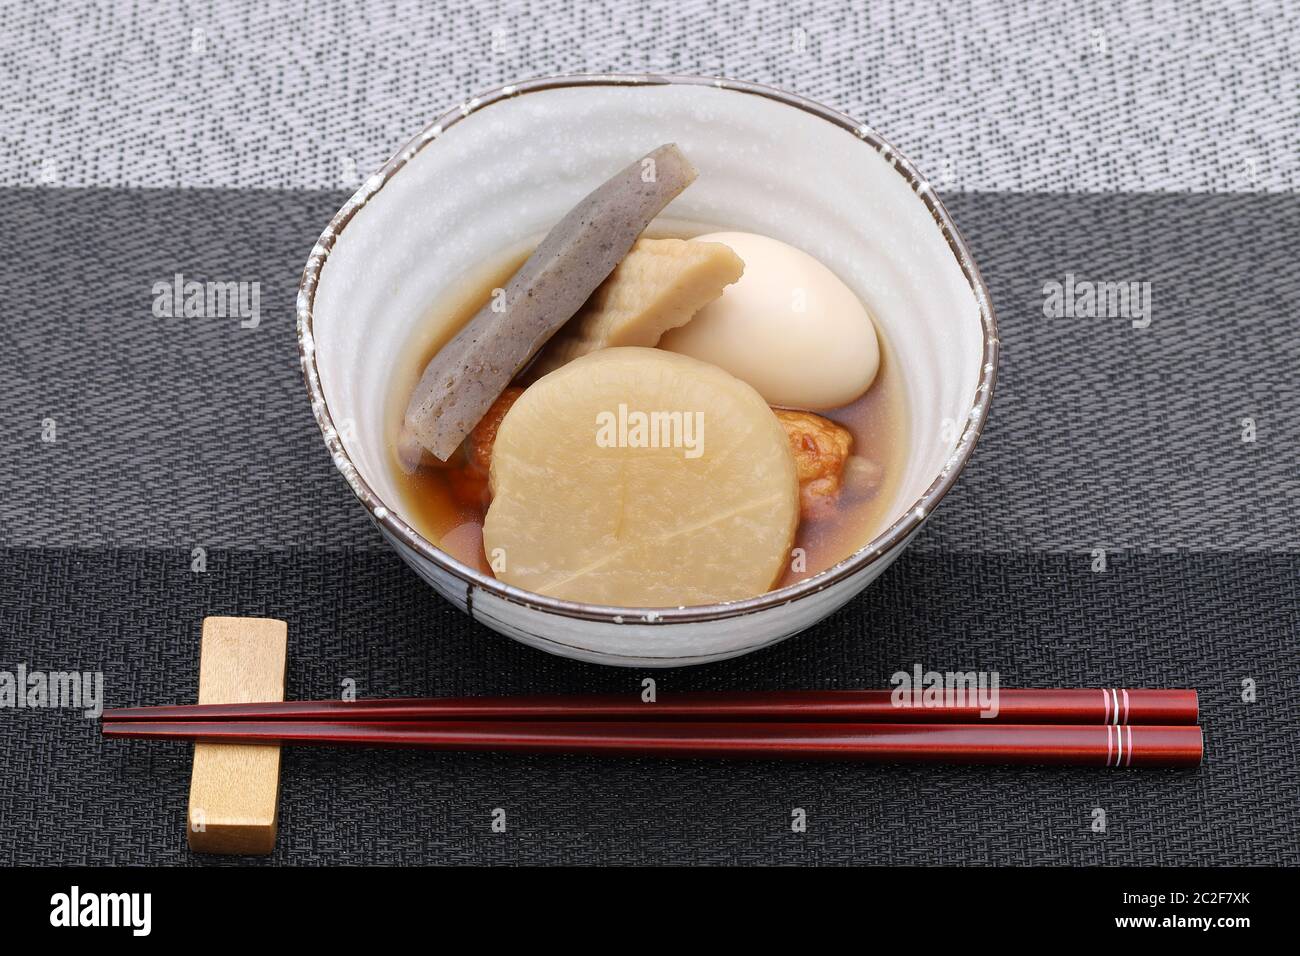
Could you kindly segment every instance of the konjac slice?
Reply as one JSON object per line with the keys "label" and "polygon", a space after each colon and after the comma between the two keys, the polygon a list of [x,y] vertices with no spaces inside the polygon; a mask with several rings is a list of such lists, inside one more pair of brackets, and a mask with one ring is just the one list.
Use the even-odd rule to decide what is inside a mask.
{"label": "konjac slice", "polygon": [[795,464],[784,428],[756,390],[715,366],[654,348],[620,347],[588,353],[541,379],[526,390],[502,420],[492,451],[490,473],[492,500],[484,524],[485,554],[500,579],[527,590],[576,601],[631,607],[670,607],[745,599],[769,591],[786,566],[798,520],[799,502]]}
{"label": "konjac slice", "polygon": [[744,270],[744,262],[725,244],[690,240],[641,238],[580,310],[541,350],[530,372],[538,378],[581,355],[604,348],[624,346],[655,346],[666,331],[684,325],[703,307],[720,296],[725,287],[739,280]]}
{"label": "konjac slice", "polygon": [[446,462],[514,377],[557,329],[571,318],[626,254],[650,221],[697,176],[696,171],[676,146],[668,143],[625,168],[578,203],[551,231],[506,285],[501,296],[495,296],[430,360],[407,406],[404,422],[407,431],[438,459]]}

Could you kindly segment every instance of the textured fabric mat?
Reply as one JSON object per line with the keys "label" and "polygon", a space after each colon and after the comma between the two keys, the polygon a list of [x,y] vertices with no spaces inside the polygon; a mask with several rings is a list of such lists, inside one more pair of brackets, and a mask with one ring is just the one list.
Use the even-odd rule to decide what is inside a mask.
{"label": "textured fabric mat", "polygon": [[[279,860],[298,862],[468,861],[1296,863],[1298,714],[1290,687],[1297,670],[1300,590],[1295,483],[1295,278],[1285,237],[1296,233],[1296,201],[1253,197],[955,195],[951,206],[989,280],[1002,324],[1003,374],[989,429],[968,472],[908,553],[875,587],[807,635],[735,662],[656,676],[664,689],[883,686],[896,669],[997,669],[1005,686],[1195,686],[1203,692],[1209,756],[1200,773],[940,769],[295,752],[285,760]],[[0,361],[5,381],[0,669],[103,670],[112,704],[194,699],[200,618],[223,613],[284,617],[290,622],[289,695],[334,696],[349,677],[364,696],[635,689],[643,675],[574,664],[511,644],[437,600],[384,546],[330,463],[311,419],[297,370],[290,304],[305,245],[342,197],[337,194],[218,191],[11,191],[12,226],[0,239],[0,265],[15,321]],[[101,745],[91,722],[66,712],[0,710],[0,817],[7,833],[0,859],[183,863],[188,748],[159,745]],[[1109,319],[1045,319],[1042,284],[1069,271],[1154,282],[1150,327]],[[152,284],[178,270],[197,278],[260,279],[262,322],[241,330],[236,319],[156,319],[150,309]],[[488,827],[493,808],[505,808],[512,828],[498,839]],[[809,833],[790,833],[792,808],[809,812]],[[1257,442],[1241,442],[1239,418],[1257,418]],[[206,573],[190,572],[191,548],[208,549]],[[1092,547],[1108,549],[1107,572],[1090,571]],[[1095,807],[1107,812],[1105,835],[1089,830]],[[42,421],[56,420],[58,441],[41,442]],[[1244,678],[1256,681],[1258,701],[1241,702]]]}
{"label": "textured fabric mat", "polygon": [[[1293,637],[1300,625],[1300,560],[1294,557],[1134,556],[1095,576],[1071,556],[940,555],[909,551],[866,593],[808,634],[735,661],[654,674],[660,691],[885,686],[891,673],[919,661],[927,666],[997,669],[1004,686],[1192,686],[1200,689],[1207,758],[1199,771],[906,767],[803,763],[620,760],[287,749],[282,771],[281,828],[274,861],[317,864],[402,862],[717,863],[1300,864],[1297,741],[1300,707],[1292,690],[1300,658]],[[193,699],[196,692],[198,620],[209,612],[277,616],[289,621],[289,696],[334,696],[346,678],[365,696],[638,690],[645,674],[566,661],[522,647],[471,622],[429,591],[391,552],[217,552],[204,575],[190,574],[188,553],[162,550],[62,551],[11,549],[0,553],[0,634],[17,635],[0,666],[102,668],[111,704]],[[95,723],[68,712],[16,711],[0,714],[0,862],[253,863],[192,857],[184,845],[190,749],[183,745],[99,741]],[[1258,683],[1256,703],[1240,701],[1245,676]],[[795,807],[807,812],[807,833],[790,831]],[[490,830],[495,808],[506,810],[507,832]],[[1098,807],[1106,813],[1106,833],[1090,829]]]}
{"label": "textured fabric mat", "polygon": [[[1299,272],[1294,268],[1294,237],[1300,233],[1300,199],[1294,196],[955,194],[945,197],[990,287],[1003,346],[994,411],[971,468],[943,506],[950,520],[928,528],[916,546],[968,551],[1215,550],[1300,551],[1300,416]],[[0,544],[48,546],[385,547],[329,465],[298,374],[292,302],[307,252],[344,193],[98,189],[2,191],[10,222],[0,236],[0,274],[12,320],[0,361],[7,399],[0,409],[0,445],[15,467],[0,476]],[[154,283],[170,284],[178,271],[188,279],[260,282],[260,324],[244,330],[236,318],[158,319],[152,313]],[[1070,275],[1090,280],[1151,283],[1151,318],[1145,329],[1124,318],[1045,318],[1043,287]],[[55,421],[58,443],[40,442],[44,420]],[[1252,419],[1257,441],[1242,442],[1242,421]]]}
{"label": "textured fabric mat", "polygon": [[[1300,383],[1297,108],[1300,8],[1289,2],[906,3],[500,0],[312,4],[94,4],[75,2],[0,4],[0,286],[5,293],[0,380],[0,670],[102,670],[110,705],[194,699],[200,622],[208,614],[266,615],[289,621],[288,694],[333,697],[347,679],[371,696],[637,690],[644,673],[576,664],[524,648],[475,624],[436,597],[386,548],[326,456],[298,375],[292,299],[310,244],[359,180],[433,117],[475,93],[539,73],[612,70],[713,73],[778,85],[871,122],[937,183],[990,286],[1003,341],[997,399],[973,463],[909,550],[868,592],[806,634],[740,660],[654,675],[661,690],[884,686],[892,672],[913,667],[998,670],[1003,686],[1194,686],[1201,691],[1207,762],[1198,772],[996,769],[589,759],[290,750],[283,763],[280,837],[272,863],[727,863],[1300,864],[1300,503]],[[95,723],[69,711],[0,709],[0,863],[261,863],[191,856],[185,845],[188,747],[100,742]],[[174,277],[260,283],[260,321],[155,318],[152,288]],[[1067,278],[1151,284],[1151,323],[1044,316],[1044,287]],[[807,811],[808,832],[791,832],[793,809]],[[192,549],[206,549],[207,571],[190,571]],[[507,832],[490,830],[494,808],[506,810]],[[1089,568],[1096,548],[1109,556],[1104,574]]]}

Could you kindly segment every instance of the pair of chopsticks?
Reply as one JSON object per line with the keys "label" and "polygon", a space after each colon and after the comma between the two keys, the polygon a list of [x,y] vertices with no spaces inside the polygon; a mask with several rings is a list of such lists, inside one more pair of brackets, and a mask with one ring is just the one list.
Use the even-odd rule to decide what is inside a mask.
{"label": "pair of chopsticks", "polygon": [[999,691],[995,716],[982,716],[978,703],[895,703],[892,691],[725,692],[682,694],[652,704],[624,695],[494,697],[185,705],[112,709],[103,712],[104,737],[265,744],[356,745],[437,750],[675,757],[845,759],[879,762],[925,762],[1147,767],[1186,767],[1200,764],[1203,749],[1195,690],[1108,689]]}

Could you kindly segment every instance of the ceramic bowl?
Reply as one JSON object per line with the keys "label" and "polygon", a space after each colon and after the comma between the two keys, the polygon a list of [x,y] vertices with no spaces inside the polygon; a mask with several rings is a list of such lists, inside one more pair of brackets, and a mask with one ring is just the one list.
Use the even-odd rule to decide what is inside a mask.
{"label": "ceramic bowl", "polygon": [[[301,360],[312,407],[336,465],[382,533],[407,563],[443,597],[499,633],[554,654],[605,664],[645,667],[697,664],[747,653],[803,631],[846,603],[895,560],[954,483],[970,457],[990,407],[997,357],[996,325],[983,282],[962,238],[924,176],[870,128],[798,96],[746,83],[699,77],[606,75],[532,79],[474,98],[434,122],[375,173],[332,219],[310,254],[296,303]],[[802,248],[829,266],[863,299],[883,330],[905,385],[912,441],[888,527],[855,554],[814,577],[755,598],[726,604],[652,610],[587,605],[521,591],[467,566],[435,547],[404,520],[385,442],[386,385],[433,303],[452,292],[464,275],[529,237],[540,237],[587,191],[630,160],[665,142],[677,142],[703,175],[665,210],[665,217],[766,234]]]}

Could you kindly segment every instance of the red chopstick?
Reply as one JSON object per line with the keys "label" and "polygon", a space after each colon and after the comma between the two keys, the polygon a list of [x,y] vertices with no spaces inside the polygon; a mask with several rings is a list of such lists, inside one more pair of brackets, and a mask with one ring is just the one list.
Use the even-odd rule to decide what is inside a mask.
{"label": "red chopstick", "polygon": [[923,762],[1141,767],[1191,767],[1200,764],[1203,748],[1201,729],[1195,726],[1103,725],[785,723],[566,721],[393,721],[381,722],[276,720],[272,721],[152,721],[104,722],[103,735],[110,738],[176,739],[232,743],[376,746],[433,750],[637,756],[779,759],[842,759],[875,762]]}
{"label": "red chopstick", "polygon": [[1192,725],[1198,721],[1198,699],[1196,690],[1106,689],[999,689],[996,716],[984,718],[979,704],[894,704],[892,690],[752,692],[708,692],[666,695],[656,703],[643,703],[637,695],[544,696],[300,701],[241,704],[179,705],[105,710],[104,721],[325,720],[362,721],[532,720],[783,721],[950,723]]}

